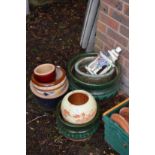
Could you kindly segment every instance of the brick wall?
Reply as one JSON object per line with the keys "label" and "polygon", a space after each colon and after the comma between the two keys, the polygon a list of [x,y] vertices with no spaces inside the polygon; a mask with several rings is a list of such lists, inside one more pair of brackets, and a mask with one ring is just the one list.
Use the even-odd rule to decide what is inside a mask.
{"label": "brick wall", "polygon": [[96,37],[95,44],[95,51],[104,50],[115,48],[118,44],[123,50],[120,56],[119,61],[121,65],[122,69],[121,82],[122,89],[127,93],[128,93],[129,83],[129,45],[128,47],[129,41],[129,1],[127,0],[100,0],[100,5],[98,14],[97,27]]}

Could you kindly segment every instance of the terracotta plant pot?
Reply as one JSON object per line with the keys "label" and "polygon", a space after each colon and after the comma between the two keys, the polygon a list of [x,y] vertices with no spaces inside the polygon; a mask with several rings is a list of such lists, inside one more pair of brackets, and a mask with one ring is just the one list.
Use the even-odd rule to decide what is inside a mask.
{"label": "terracotta plant pot", "polygon": [[37,66],[34,70],[33,72],[34,76],[35,79],[39,82],[45,83],[52,82],[55,80],[56,75],[55,71],[56,69],[55,65],[51,64],[40,64],[42,65]]}
{"label": "terracotta plant pot", "polygon": [[119,114],[115,113],[113,114],[112,114],[110,118],[115,122],[122,128],[123,128],[126,133],[129,133],[129,123],[125,120],[126,119]]}
{"label": "terracotta plant pot", "polygon": [[61,112],[64,119],[65,120],[73,124],[82,124],[86,123],[90,121],[95,117],[97,110],[97,104],[94,98],[91,94],[86,91],[82,90],[77,90],[70,92],[66,95],[65,96],[62,101],[61,106]]}
{"label": "terracotta plant pot", "polygon": [[124,117],[127,122],[129,123],[129,108],[128,107],[124,107],[120,109],[119,114],[123,117]]}
{"label": "terracotta plant pot", "polygon": [[102,75],[93,75],[89,74],[85,68],[86,64],[87,65],[95,59],[95,57],[94,56],[90,57],[92,56],[88,57],[86,57],[81,59],[75,63],[75,74],[78,79],[84,82],[94,84],[101,84],[106,82],[110,80],[114,77],[115,72],[115,68],[113,66],[110,70],[110,71]]}
{"label": "terracotta plant pot", "polygon": [[61,134],[67,138],[74,141],[84,141],[90,138],[97,130],[99,126],[99,109],[97,106],[97,112],[95,116],[92,120],[87,123],[83,124],[73,124],[68,122],[64,120],[61,114],[60,106],[61,108],[61,102],[60,102],[57,107],[56,116],[56,121],[59,132]]}

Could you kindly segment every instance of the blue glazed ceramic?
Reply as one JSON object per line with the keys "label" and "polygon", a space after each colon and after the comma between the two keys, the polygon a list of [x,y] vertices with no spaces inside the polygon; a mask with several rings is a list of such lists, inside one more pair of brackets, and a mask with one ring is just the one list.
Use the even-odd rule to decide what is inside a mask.
{"label": "blue glazed ceramic", "polygon": [[58,103],[59,103],[67,92],[65,94],[57,98],[53,99],[43,99],[39,97],[35,96],[36,100],[36,103],[40,105],[42,108],[49,109],[49,110],[56,107]]}

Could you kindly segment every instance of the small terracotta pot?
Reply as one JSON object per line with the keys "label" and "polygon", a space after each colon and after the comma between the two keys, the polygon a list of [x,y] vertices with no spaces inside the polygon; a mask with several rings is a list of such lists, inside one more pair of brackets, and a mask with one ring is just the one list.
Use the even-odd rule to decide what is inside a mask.
{"label": "small terracotta pot", "polygon": [[42,64],[38,66],[34,69],[33,74],[34,74],[34,78],[39,82],[45,83],[52,82],[54,81],[56,76],[56,71],[55,73],[56,68],[55,65],[51,64]]}
{"label": "small terracotta pot", "polygon": [[82,124],[86,123],[90,121],[95,117],[97,110],[97,104],[94,98],[91,94],[86,91],[82,90],[74,90],[76,91],[72,91],[65,96],[62,101],[61,106],[61,113],[65,121],[69,122],[73,124]]}
{"label": "small terracotta pot", "polygon": [[63,81],[66,77],[66,73],[64,69],[62,67],[58,66],[56,66],[56,74],[55,81],[51,82],[45,83],[40,82],[35,79],[34,74],[32,74],[31,79],[33,83],[39,87],[53,87],[53,86],[58,84]]}
{"label": "small terracotta pot", "polygon": [[111,119],[118,124],[121,128],[125,130],[125,132],[129,134],[129,123],[125,120],[126,119],[119,114],[115,113],[111,115]]}
{"label": "small terracotta pot", "polygon": [[129,108],[128,107],[124,107],[120,109],[119,114],[123,117],[124,117],[127,122],[129,123]]}

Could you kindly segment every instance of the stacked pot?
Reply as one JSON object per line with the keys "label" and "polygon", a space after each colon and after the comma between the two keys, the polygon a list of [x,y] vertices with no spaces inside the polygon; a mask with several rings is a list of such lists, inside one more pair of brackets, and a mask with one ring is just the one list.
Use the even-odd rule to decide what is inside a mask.
{"label": "stacked pot", "polygon": [[68,64],[67,68],[68,78],[70,82],[70,89],[73,90],[79,89],[83,89],[91,93],[95,98],[96,99],[100,100],[107,99],[111,97],[115,96],[115,95],[119,89],[120,81],[119,83],[120,77],[120,65],[118,64],[115,65],[115,67],[113,67],[106,73],[102,75],[92,75],[87,72],[85,68],[85,66],[92,62],[98,55],[98,53],[86,53],[88,54],[83,53],[85,54],[80,54],[71,59]]}
{"label": "stacked pot", "polygon": [[55,106],[62,98],[67,91],[69,86],[65,71],[64,70],[62,67],[53,65],[54,64],[42,64],[38,66],[33,70],[33,71],[30,82],[30,88],[32,92],[36,97],[38,99],[38,103],[43,106],[49,108],[51,108]]}
{"label": "stacked pot", "polygon": [[70,92],[69,92],[58,105],[57,108],[57,126],[60,134],[64,135],[65,137],[74,141],[83,141],[88,139],[97,131],[99,124],[99,109],[97,104],[94,98],[91,94],[86,91],[82,90],[75,90]]}

